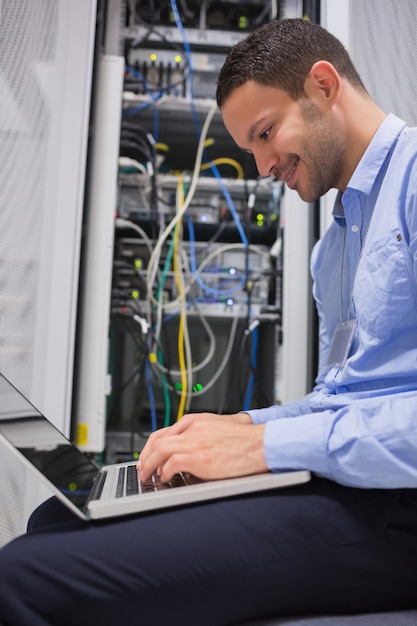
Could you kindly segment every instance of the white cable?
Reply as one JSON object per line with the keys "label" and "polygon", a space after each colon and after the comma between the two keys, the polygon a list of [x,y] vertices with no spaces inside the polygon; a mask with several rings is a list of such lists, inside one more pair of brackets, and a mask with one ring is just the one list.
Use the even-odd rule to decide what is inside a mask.
{"label": "white cable", "polygon": [[165,241],[175,226],[185,213],[194,195],[198,182],[204,147],[205,141],[210,123],[217,109],[217,105],[215,103],[209,111],[204,122],[199,140],[194,168],[190,187],[183,205],[179,209],[176,215],[168,225],[161,237],[157,241],[153,252],[149,261],[148,268],[147,283],[148,299],[154,304],[156,304],[153,294],[153,288],[156,272],[154,266],[159,260],[161,249]]}
{"label": "white cable", "polygon": [[[196,391],[192,393],[192,397],[194,397],[202,395],[212,387],[223,372],[226,365],[230,357],[235,339],[237,327],[239,319],[239,316],[234,316],[232,321],[229,338],[228,344],[222,361],[215,374],[211,379],[204,387],[201,391]],[[180,372],[176,370],[168,370],[172,373],[179,374]],[[160,369],[166,372],[168,371],[159,364]],[[172,390],[172,386],[168,384],[168,387]]]}
{"label": "white cable", "polygon": [[[215,249],[201,262],[196,271],[198,276],[202,275],[202,270],[217,256],[229,250],[236,249],[249,250],[265,258],[271,267],[271,259],[268,251],[266,251],[253,244],[246,247],[244,243],[234,243],[232,244],[225,244],[225,245]],[[161,305],[164,311],[167,312],[171,311],[174,312],[178,310],[179,304],[179,298],[177,298]],[[184,288],[186,294],[188,294],[196,281],[195,273],[190,273],[187,284]],[[241,285],[236,285],[236,291],[241,290]],[[153,296],[151,299],[154,304],[157,302]]]}
{"label": "white cable", "polygon": [[129,157],[124,156],[120,156],[119,159],[119,167],[133,167],[137,169],[141,172],[146,174],[147,170],[145,166],[141,163]]}
{"label": "white cable", "polygon": [[281,254],[283,245],[282,236],[279,236],[271,247],[270,250],[270,256],[276,258],[278,258]]}
{"label": "white cable", "polygon": [[[164,293],[163,288],[160,292],[159,297],[157,301],[156,308],[156,320],[154,336],[155,340],[155,344],[158,345],[162,326],[163,318],[163,309],[164,311],[163,303],[163,299]],[[164,218],[162,214],[160,214],[160,232],[163,232],[165,223],[164,222]]]}
{"label": "white cable", "polygon": [[233,249],[242,249],[246,250],[247,248],[252,251],[268,260],[269,264],[271,262],[269,254],[269,251],[266,251],[253,244],[246,246],[242,243],[233,243],[231,244],[226,244],[220,248],[214,250],[208,255],[204,259],[198,267],[197,269],[197,273],[200,274],[202,270],[207,265],[219,254]]}
{"label": "white cable", "polygon": [[[211,360],[215,352],[216,348],[216,339],[213,331],[205,316],[201,312],[201,311],[196,303],[193,305],[197,312],[199,318],[204,327],[207,334],[210,343],[208,352],[204,359],[198,364],[193,366],[190,371],[194,374],[203,369]],[[164,367],[161,363],[157,362],[156,364],[158,369],[164,373],[168,374],[169,373],[173,376],[178,376],[181,372],[177,369],[168,368]]]}
{"label": "white cable", "polygon": [[137,322],[140,325],[141,329],[143,335],[147,335],[149,329],[149,325],[147,320],[139,315],[138,314],[134,314],[133,316],[133,320]]}
{"label": "white cable", "polygon": [[203,394],[213,386],[222,373],[230,357],[232,350],[236,334],[237,326],[239,318],[238,316],[234,316],[233,319],[230,332],[228,345],[222,361],[214,376],[212,378],[204,387],[201,391],[194,392],[193,395],[195,397]]}
{"label": "white cable", "polygon": [[146,233],[140,226],[133,222],[129,220],[122,218],[118,217],[115,221],[116,228],[129,228],[135,230],[139,234],[140,234],[146,245],[149,253],[151,255],[153,250],[152,249],[151,241]]}

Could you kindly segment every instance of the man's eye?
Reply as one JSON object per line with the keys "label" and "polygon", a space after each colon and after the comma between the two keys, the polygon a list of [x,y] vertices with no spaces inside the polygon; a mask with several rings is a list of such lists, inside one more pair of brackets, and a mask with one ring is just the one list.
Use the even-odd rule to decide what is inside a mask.
{"label": "man's eye", "polygon": [[266,138],[267,140],[269,136],[271,131],[271,127],[270,127],[264,131],[260,134],[260,139],[265,140]]}

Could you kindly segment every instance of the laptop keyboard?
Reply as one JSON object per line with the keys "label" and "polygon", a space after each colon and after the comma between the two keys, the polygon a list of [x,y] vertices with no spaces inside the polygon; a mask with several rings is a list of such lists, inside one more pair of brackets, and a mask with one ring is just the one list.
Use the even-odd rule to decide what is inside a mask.
{"label": "laptop keyboard", "polygon": [[129,495],[136,495],[140,493],[152,492],[197,484],[204,481],[188,473],[182,472],[174,475],[170,482],[163,483],[157,474],[153,474],[149,480],[145,481],[140,481],[138,477],[138,473],[135,465],[124,466],[119,469],[117,489],[116,490],[116,497],[123,497]]}

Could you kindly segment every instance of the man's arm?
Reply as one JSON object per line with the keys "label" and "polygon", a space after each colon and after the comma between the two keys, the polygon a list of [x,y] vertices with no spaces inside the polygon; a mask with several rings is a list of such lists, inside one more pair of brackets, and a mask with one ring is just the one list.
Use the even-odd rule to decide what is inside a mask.
{"label": "man's arm", "polygon": [[306,469],[344,485],[366,488],[417,488],[417,391],[411,391],[390,395],[368,398],[342,406],[342,397],[340,408],[322,411],[284,420],[267,421],[264,440],[265,458],[269,470],[276,471],[287,469]]}

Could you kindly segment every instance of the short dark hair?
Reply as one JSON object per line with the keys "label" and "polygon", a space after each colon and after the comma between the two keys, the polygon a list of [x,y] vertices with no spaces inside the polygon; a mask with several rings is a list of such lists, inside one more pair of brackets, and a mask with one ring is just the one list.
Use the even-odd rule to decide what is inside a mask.
{"label": "short dark hair", "polygon": [[346,78],[356,90],[367,93],[347,51],[339,40],[318,24],[299,18],[272,21],[258,28],[232,48],[227,57],[218,77],[216,96],[218,106],[222,107],[228,97],[234,89],[251,80],[266,86],[271,86],[285,90],[293,100],[297,100],[305,94],[304,89],[305,80],[315,62],[325,60],[331,63],[342,77]]}

